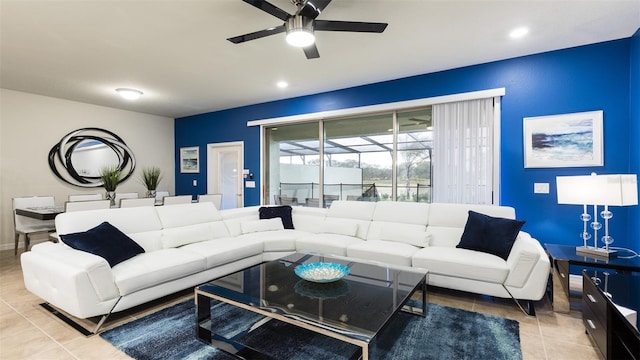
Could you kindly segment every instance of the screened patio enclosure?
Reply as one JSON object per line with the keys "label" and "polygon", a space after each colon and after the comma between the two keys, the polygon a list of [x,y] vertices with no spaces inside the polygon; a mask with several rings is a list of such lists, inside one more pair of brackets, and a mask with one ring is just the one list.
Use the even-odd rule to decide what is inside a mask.
{"label": "screened patio enclosure", "polygon": [[408,201],[431,202],[431,162],[433,142],[431,119],[431,107],[423,109],[403,112],[395,112],[341,119],[323,120],[311,122],[265,127],[265,152],[267,180],[265,202],[272,204],[285,204],[327,207],[335,200],[380,201]]}

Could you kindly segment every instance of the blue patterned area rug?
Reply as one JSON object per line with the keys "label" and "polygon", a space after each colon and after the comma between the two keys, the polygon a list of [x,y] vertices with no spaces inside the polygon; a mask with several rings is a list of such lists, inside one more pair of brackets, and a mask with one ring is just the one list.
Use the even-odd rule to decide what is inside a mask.
{"label": "blue patterned area rug", "polygon": [[[519,336],[519,325],[517,321],[428,303],[426,318],[399,312],[370,345],[370,358],[387,360],[446,359],[522,359]],[[195,307],[192,299],[104,332],[100,336],[134,359],[208,359],[217,360],[236,359],[230,355],[198,340],[195,334]],[[357,350],[355,346],[284,323],[273,320],[248,333],[244,326],[254,322],[262,316],[223,303],[212,301],[212,316],[215,320],[215,331],[220,334],[257,349],[276,359],[347,359]]]}

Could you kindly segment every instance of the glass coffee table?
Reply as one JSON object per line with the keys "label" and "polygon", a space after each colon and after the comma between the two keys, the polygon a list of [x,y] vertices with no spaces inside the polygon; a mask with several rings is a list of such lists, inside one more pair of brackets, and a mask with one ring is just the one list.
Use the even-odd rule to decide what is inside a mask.
{"label": "glass coffee table", "polygon": [[[426,270],[407,267],[392,266],[341,257],[296,253],[280,259],[260,264],[196,287],[195,294],[197,313],[197,338],[240,358],[255,359],[270,359],[269,355],[215,333],[216,319],[211,317],[211,300],[214,299],[264,316],[269,321],[274,319],[355,345],[359,348],[352,358],[369,359],[369,344],[399,310],[425,317],[426,313]],[[322,283],[304,280],[294,273],[296,266],[310,263],[329,263],[346,265],[349,269],[349,274],[337,281]],[[421,291],[421,300],[407,304],[416,291]],[[252,330],[266,322],[261,320],[250,326]]]}

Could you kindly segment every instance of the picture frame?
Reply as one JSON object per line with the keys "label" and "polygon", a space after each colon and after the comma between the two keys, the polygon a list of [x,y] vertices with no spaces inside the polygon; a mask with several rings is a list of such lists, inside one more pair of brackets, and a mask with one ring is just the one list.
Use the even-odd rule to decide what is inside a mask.
{"label": "picture frame", "polygon": [[578,167],[603,166],[603,110],[536,117],[527,117],[523,119],[524,145],[524,168]]}
{"label": "picture frame", "polygon": [[199,157],[199,147],[186,147],[180,148],[180,173],[199,173],[199,164],[200,166]]}

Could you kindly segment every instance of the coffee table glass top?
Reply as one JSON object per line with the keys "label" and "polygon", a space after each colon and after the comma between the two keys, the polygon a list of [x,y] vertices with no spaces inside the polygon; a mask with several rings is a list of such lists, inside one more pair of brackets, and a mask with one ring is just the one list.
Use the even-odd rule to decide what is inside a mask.
{"label": "coffee table glass top", "polygon": [[[367,263],[352,259],[297,253],[274,261],[264,263],[218,279],[212,282],[199,286],[196,290],[213,295],[212,297],[279,314],[298,321],[320,326],[362,341],[369,342],[386,323],[407,301],[416,289],[424,290],[427,271],[405,267],[391,267],[377,263]],[[329,262],[349,266],[349,274],[340,280],[327,283],[317,283],[304,280],[294,273],[294,268],[299,265],[316,262]]]}

